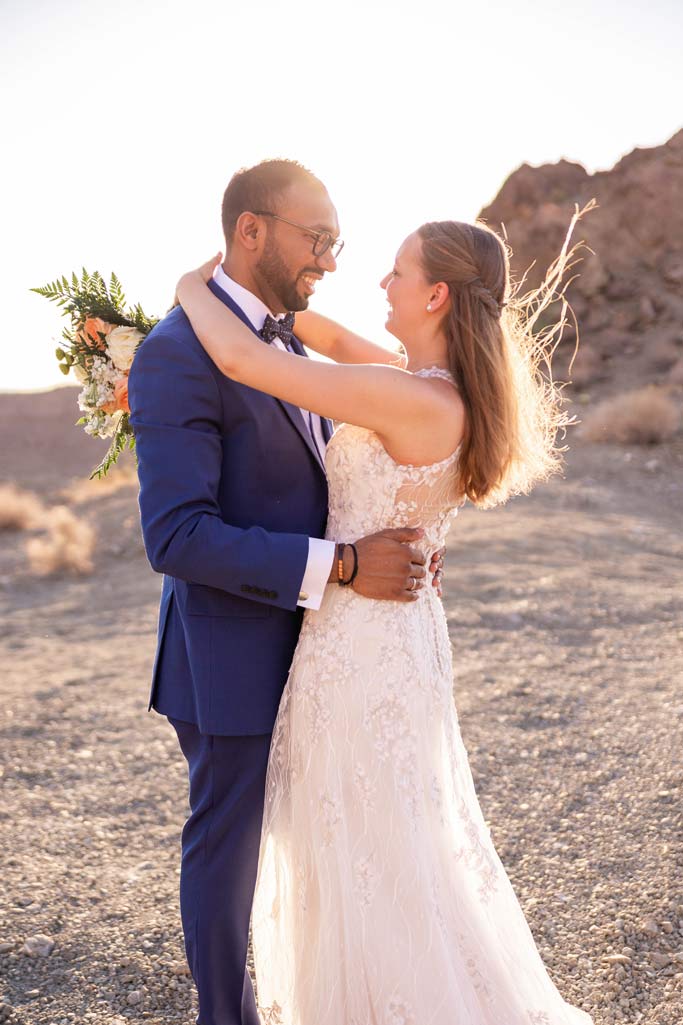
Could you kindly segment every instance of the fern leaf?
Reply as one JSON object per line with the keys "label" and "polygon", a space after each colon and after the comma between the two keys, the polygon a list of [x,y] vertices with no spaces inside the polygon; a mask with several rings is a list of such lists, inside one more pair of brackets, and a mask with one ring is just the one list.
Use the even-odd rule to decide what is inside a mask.
{"label": "fern leaf", "polygon": [[128,447],[134,447],[134,436],[130,427],[128,414],[124,413],[118,426],[108,450],[103,459],[90,475],[90,480],[96,477],[100,479],[105,476],[109,470],[116,462],[120,454]]}

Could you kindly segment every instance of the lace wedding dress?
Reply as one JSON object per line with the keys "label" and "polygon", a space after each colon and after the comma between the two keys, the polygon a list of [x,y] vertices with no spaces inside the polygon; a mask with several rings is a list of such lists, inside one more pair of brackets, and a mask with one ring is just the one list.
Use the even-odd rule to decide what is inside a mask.
{"label": "lace wedding dress", "polygon": [[[258,876],[252,918],[254,958],[260,1016],[264,1025],[592,1025],[590,1016],[565,1002],[549,977],[511,885],[494,848],[477,799],[453,701],[451,652],[445,615],[434,589],[426,586],[415,603],[372,602],[348,588],[328,587],[320,611],[307,612],[276,721],[270,754]],[[424,553],[440,548],[456,510],[452,485],[457,452],[437,464],[420,468],[395,464],[374,433],[345,423],[333,435],[326,456],[330,492],[328,538],[352,540],[390,526],[419,525],[425,528]],[[419,373],[450,378],[447,372],[434,368]]]}

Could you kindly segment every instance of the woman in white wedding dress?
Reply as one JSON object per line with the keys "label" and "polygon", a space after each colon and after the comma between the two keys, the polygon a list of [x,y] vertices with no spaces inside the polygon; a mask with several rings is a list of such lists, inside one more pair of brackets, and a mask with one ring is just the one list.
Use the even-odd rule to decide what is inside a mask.
{"label": "woman in white wedding dress", "polygon": [[[444,609],[433,587],[416,588],[413,602],[372,601],[347,586],[329,585],[319,612],[307,612],[274,729],[269,761],[259,867],[252,923],[259,1010],[264,1025],[591,1025],[590,1016],[565,1002],[547,973],[519,903],[493,845],[477,799],[453,701],[451,652]],[[510,298],[508,257],[503,242],[486,226],[441,221],[424,226],[403,242],[393,271],[382,282],[391,306],[387,327],[406,346],[403,362],[313,313],[297,314],[296,334],[306,345],[339,357],[344,366],[305,359],[261,344],[206,287],[210,265],[181,279],[177,295],[209,355],[229,377],[341,422],[326,451],[330,503],[327,538],[347,542],[390,526],[421,525],[425,553],[443,546],[453,517],[466,498],[483,507],[500,503],[559,468],[555,431],[566,422],[555,386],[539,369],[553,334],[532,335],[532,311],[548,307],[568,262],[566,248],[531,305]]]}

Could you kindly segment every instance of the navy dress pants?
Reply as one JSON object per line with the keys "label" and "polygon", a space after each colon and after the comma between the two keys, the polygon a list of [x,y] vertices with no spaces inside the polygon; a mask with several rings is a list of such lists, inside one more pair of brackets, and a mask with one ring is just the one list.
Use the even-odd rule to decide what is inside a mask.
{"label": "navy dress pants", "polygon": [[180,887],[181,916],[188,962],[199,996],[198,1025],[259,1025],[253,988],[246,967],[250,917],[257,872],[266,776],[271,734],[252,736],[225,736],[201,735],[196,725],[170,718],[189,768],[190,814],[183,829]]}

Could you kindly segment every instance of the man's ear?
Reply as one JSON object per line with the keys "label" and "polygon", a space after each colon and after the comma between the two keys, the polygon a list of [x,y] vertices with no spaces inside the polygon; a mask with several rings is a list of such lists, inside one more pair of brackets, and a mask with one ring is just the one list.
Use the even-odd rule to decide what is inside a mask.
{"label": "man's ear", "polygon": [[249,212],[243,212],[237,220],[233,237],[235,242],[239,244],[249,251],[255,251],[258,247],[263,238],[264,230],[262,222],[253,214]]}

